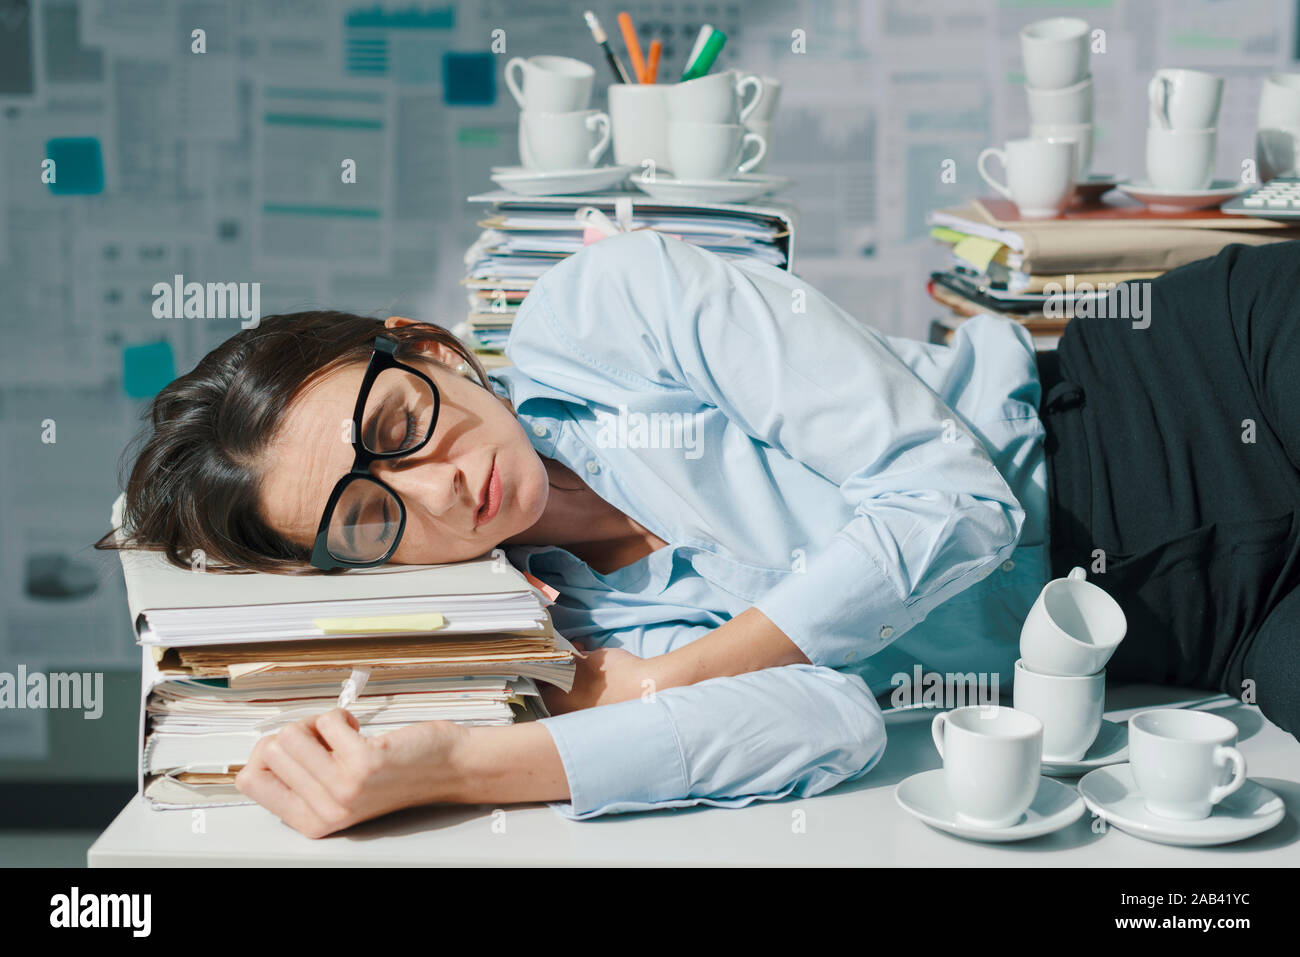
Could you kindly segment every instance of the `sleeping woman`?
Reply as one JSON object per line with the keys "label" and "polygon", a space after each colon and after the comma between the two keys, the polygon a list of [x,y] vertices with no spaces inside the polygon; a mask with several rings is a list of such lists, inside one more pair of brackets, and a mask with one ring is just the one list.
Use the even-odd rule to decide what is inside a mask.
{"label": "sleeping woman", "polygon": [[1230,249],[1152,282],[1149,324],[1081,318],[1040,362],[1022,327],[990,314],[967,321],[947,347],[882,335],[780,268],[726,259],[648,230],[600,240],[546,272],[520,306],[506,351],[514,365],[488,374],[452,334],[433,324],[317,311],[271,317],[229,339],[159,394],[127,487],[127,546],[158,549],[186,568],[193,548],[229,568],[289,573],[472,559],[499,547],[513,564],[558,590],[553,624],[585,651],[572,692],[545,691],[551,718],[499,728],[435,721],[365,738],[349,713],[336,709],[261,739],[236,781],[240,791],[314,838],[404,807],[441,802],[549,802],[567,817],[811,795],[870,772],[887,744],[878,696],[915,668],[1010,683],[1021,623],[1043,584],[1079,563],[1123,605],[1130,634],[1109,665],[1110,677],[1219,689],[1254,702],[1292,733],[1297,723],[1300,538],[1300,417],[1295,416],[1300,328],[1297,244]]}

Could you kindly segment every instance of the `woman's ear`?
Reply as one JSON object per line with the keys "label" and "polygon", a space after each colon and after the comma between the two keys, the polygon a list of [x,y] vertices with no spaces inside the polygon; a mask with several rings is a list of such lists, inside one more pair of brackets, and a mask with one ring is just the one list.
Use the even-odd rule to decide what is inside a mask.
{"label": "woman's ear", "polygon": [[[439,343],[431,342],[417,344],[418,349],[443,364],[453,368],[462,360],[455,352],[446,346]],[[422,324],[418,321],[406,317],[396,316],[391,316],[384,320],[385,329],[393,329]]]}

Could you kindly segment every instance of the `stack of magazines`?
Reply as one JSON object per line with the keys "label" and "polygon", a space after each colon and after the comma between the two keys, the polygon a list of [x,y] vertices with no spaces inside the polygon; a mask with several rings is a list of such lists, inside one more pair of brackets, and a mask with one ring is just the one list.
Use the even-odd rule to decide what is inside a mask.
{"label": "stack of magazines", "polygon": [[[570,691],[574,678],[574,647],[553,629],[546,606],[555,594],[496,556],[439,566],[386,566],[327,576],[223,573],[176,568],[157,553],[125,550],[120,553],[137,640],[142,648],[142,690],[138,782],[141,795],[154,808],[185,808],[248,803],[233,782],[260,737],[343,704],[355,715],[363,735],[376,735],[431,719],[472,725],[506,725],[547,716],[538,685],[542,681]],[[120,519],[121,499],[113,517]]]}
{"label": "stack of magazines", "polygon": [[967,317],[982,313],[1002,314],[1026,326],[1039,349],[1054,348],[1069,321],[1076,318],[1104,318],[1145,322],[1143,289],[1121,283],[1158,277],[1168,270],[1218,253],[1230,243],[1261,244],[1300,238],[1300,231],[1293,224],[1226,214],[1217,209],[1153,209],[1113,192],[1104,199],[1071,207],[1054,219],[1024,220],[1012,202],[1001,198],[980,198],[960,207],[935,210],[928,217],[932,237],[951,250],[950,267],[932,274],[927,288],[930,295],[951,312],[931,324],[930,341],[945,342]]}
{"label": "stack of magazines", "polygon": [[516,311],[533,285],[545,271],[591,242],[618,231],[649,228],[671,235],[729,258],[749,258],[787,269],[791,268],[794,225],[794,209],[783,204],[751,205],[712,203],[678,203],[653,199],[640,193],[614,192],[574,196],[523,196],[505,190],[470,197],[469,201],[488,204],[488,211],[478,225],[484,230],[465,256],[468,317],[455,331],[488,368],[509,364],[503,352]]}

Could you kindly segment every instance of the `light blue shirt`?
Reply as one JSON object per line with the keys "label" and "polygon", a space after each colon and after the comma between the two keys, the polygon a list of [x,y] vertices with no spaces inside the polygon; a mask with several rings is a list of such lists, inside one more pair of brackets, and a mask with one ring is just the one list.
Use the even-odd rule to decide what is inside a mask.
{"label": "light blue shirt", "polygon": [[1017,324],[988,314],[966,322],[948,347],[883,335],[776,266],[726,259],[652,231],[602,239],[546,272],[519,308],[505,352],[515,365],[492,372],[498,392],[510,398],[535,449],[579,474],[599,495],[669,544],[629,566],[601,575],[562,547],[508,546],[506,557],[561,592],[551,612],[558,631],[592,646],[622,647],[644,658],[677,649],[756,605],[812,662],[661,690],[642,698],[544,719],[564,764],[572,800],[552,805],[568,818],[698,804],[734,806],[791,795],[808,796],[866,773],[884,753],[885,733],[877,696],[925,672],[984,673],[1009,688],[1021,622],[1048,576],[1046,470],[1037,408],[1040,391],[1031,339]]}

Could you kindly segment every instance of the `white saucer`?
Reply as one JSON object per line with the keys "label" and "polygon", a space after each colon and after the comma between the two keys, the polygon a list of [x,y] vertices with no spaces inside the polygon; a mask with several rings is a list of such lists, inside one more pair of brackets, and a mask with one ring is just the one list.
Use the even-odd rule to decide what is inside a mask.
{"label": "white saucer", "polygon": [[628,165],[549,171],[530,170],[524,167],[493,167],[490,178],[502,188],[523,195],[559,195],[596,192],[621,184],[636,167]]}
{"label": "white saucer", "polygon": [[631,177],[630,182],[638,188],[657,199],[676,202],[705,202],[740,203],[783,188],[791,182],[789,177],[767,174],[744,174],[728,180],[683,180],[659,174],[651,181],[643,181],[640,173]]}
{"label": "white saucer", "polygon": [[1098,735],[1083,757],[1075,761],[1055,760],[1043,757],[1042,772],[1047,775],[1055,777],[1076,776],[1097,768],[1128,761],[1128,725],[1103,719]]}
{"label": "white saucer", "polygon": [[1134,781],[1131,764],[1123,764],[1094,770],[1079,780],[1078,789],[1089,809],[1112,825],[1136,837],[1159,843],[1186,846],[1208,846],[1240,841],[1272,828],[1285,816],[1285,804],[1278,795],[1248,779],[1240,789],[1215,806],[1208,818],[1192,821],[1182,821],[1153,815],[1146,808]]}
{"label": "white saucer", "polygon": [[913,774],[898,784],[895,793],[897,803],[904,809],[934,828],[971,840],[990,842],[1009,842],[1035,838],[1061,829],[1077,821],[1085,812],[1084,802],[1073,788],[1049,778],[1041,778],[1038,791],[1029,809],[1017,824],[1001,828],[988,828],[957,821],[953,811],[942,768]]}
{"label": "white saucer", "polygon": [[1173,211],[1192,210],[1217,207],[1246,189],[1245,185],[1230,180],[1214,180],[1208,189],[1191,191],[1161,189],[1141,181],[1135,182],[1129,181],[1116,184],[1117,189],[1157,211]]}

